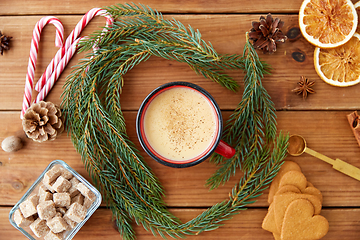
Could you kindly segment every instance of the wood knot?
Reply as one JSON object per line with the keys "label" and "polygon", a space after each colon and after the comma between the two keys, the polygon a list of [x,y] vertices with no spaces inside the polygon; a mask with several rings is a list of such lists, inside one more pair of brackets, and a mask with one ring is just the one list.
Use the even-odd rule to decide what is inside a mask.
{"label": "wood knot", "polygon": [[294,41],[298,39],[299,37],[300,39],[301,34],[300,29],[297,27],[293,27],[289,29],[286,35],[289,41]]}
{"label": "wood knot", "polygon": [[24,188],[24,184],[22,182],[18,181],[13,181],[15,182],[11,182],[13,183],[11,184],[14,189],[18,191],[22,190]]}
{"label": "wood knot", "polygon": [[292,57],[295,61],[300,62],[304,62],[306,58],[306,55],[304,53],[296,51],[297,52],[293,52],[292,55]]}

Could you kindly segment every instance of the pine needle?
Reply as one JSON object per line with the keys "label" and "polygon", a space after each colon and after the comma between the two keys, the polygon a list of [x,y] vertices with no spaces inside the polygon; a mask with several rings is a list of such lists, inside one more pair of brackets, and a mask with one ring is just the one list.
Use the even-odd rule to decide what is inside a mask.
{"label": "pine needle", "polygon": [[[99,49],[95,52],[87,54],[68,77],[64,87],[61,104],[65,114],[66,126],[75,148],[80,154],[85,167],[97,188],[101,191],[104,200],[111,209],[122,238],[126,240],[135,240],[135,233],[131,226],[132,221],[143,226],[146,230],[163,237],[182,238],[188,235],[196,235],[204,231],[210,231],[219,228],[223,223],[255,200],[267,186],[278,171],[285,154],[287,143],[287,137],[280,134],[276,141],[276,117],[273,104],[261,83],[261,79],[268,70],[267,65],[260,61],[255,51],[247,40],[243,55],[222,55],[217,53],[210,43],[204,42],[199,31],[185,26],[175,19],[165,20],[159,12],[143,5],[120,4],[106,9],[117,21],[104,32],[98,31],[80,43],[81,51],[89,51],[96,43]],[[223,71],[241,69],[245,71],[245,88],[242,100],[228,121],[224,139],[236,147],[236,156],[226,161],[218,156],[212,157],[215,162],[223,165],[207,183],[213,188],[226,181],[240,169],[244,171],[244,175],[230,193],[228,199],[214,205],[190,221],[183,223],[169,212],[163,200],[164,192],[160,182],[139,153],[127,135],[125,121],[121,108],[120,97],[124,83],[124,75],[139,64],[149,59],[151,55],[174,61],[185,63],[197,73],[232,91],[236,91],[239,85]],[[273,152],[269,153],[272,146]]]}

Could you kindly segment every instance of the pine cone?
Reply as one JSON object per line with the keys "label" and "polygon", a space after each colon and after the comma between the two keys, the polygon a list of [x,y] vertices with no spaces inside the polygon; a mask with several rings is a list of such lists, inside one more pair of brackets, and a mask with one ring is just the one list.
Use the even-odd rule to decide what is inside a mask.
{"label": "pine cone", "polygon": [[284,43],[287,38],[284,33],[280,30],[285,23],[278,18],[273,19],[270,13],[265,17],[261,16],[260,18],[260,22],[252,22],[252,28],[249,33],[249,39],[253,41],[253,46],[258,49],[262,49],[264,53],[274,53],[276,50],[276,43]]}
{"label": "pine cone", "polygon": [[33,139],[34,141],[41,142],[48,140],[54,140],[58,134],[60,134],[64,129],[63,121],[61,119],[61,113],[60,108],[51,102],[47,102],[41,101],[42,102],[32,104],[25,112],[24,117],[22,121],[23,129],[28,137]]}
{"label": "pine cone", "polygon": [[9,44],[11,38],[12,40],[12,37],[6,36],[1,33],[1,30],[0,32],[0,54],[3,55],[3,51],[5,50],[9,50],[10,49]]}

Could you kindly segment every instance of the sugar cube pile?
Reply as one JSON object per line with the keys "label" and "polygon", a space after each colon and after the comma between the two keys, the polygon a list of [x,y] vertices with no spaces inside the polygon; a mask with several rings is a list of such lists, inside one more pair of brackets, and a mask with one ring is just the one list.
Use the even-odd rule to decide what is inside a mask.
{"label": "sugar cube pile", "polygon": [[84,220],[88,210],[96,198],[95,194],[66,169],[60,165],[56,165],[46,172],[36,194],[29,196],[25,201],[21,203],[19,207],[14,213],[14,221],[20,228],[29,227],[34,234],[38,238],[42,237],[46,240],[63,240],[65,232],[73,228],[79,223]]}

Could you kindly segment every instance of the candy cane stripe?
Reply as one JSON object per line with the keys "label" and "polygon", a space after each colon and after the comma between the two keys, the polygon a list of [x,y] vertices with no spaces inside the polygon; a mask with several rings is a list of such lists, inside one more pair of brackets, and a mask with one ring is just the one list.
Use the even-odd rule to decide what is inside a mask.
{"label": "candy cane stripe", "polygon": [[107,12],[107,11],[100,8],[94,8],[90,10],[83,16],[74,29],[70,34],[66,40],[64,45],[62,49],[58,50],[58,51],[55,56],[50,63],[43,74],[37,82],[35,89],[40,92],[43,87],[51,76],[54,70],[61,60],[65,54],[74,42],[77,38],[78,39],[82,31],[95,16],[104,16],[106,19],[106,24],[105,28],[113,23],[113,19]]}
{"label": "candy cane stripe", "polygon": [[63,57],[52,74],[37,96],[37,98],[35,102],[39,102],[43,100],[47,95],[54,85],[60,75],[76,51],[78,42],[83,38],[77,38],[79,39],[75,40]]}
{"label": "candy cane stripe", "polygon": [[40,39],[41,31],[46,25],[50,23],[54,25],[56,29],[55,45],[58,47],[62,47],[63,39],[64,29],[62,24],[58,18],[51,16],[47,16],[39,20],[36,24],[33,31],[33,35],[31,43],[29,61],[26,78],[25,85],[24,95],[21,114],[20,117],[22,119],[25,112],[30,105],[31,101],[31,97],[32,91],[34,87],[34,78],[37,59],[38,49]]}

